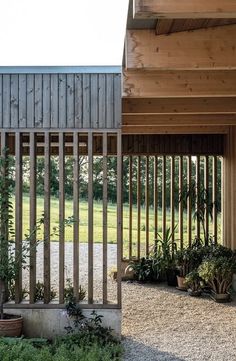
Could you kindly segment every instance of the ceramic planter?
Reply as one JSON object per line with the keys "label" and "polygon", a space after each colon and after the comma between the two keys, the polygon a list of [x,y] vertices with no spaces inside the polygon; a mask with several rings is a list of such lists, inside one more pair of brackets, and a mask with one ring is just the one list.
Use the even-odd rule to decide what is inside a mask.
{"label": "ceramic planter", "polygon": [[226,303],[231,301],[231,298],[229,293],[222,294],[218,294],[213,291],[211,293],[211,297],[215,302],[220,303]]}
{"label": "ceramic planter", "polygon": [[4,319],[0,319],[0,337],[20,337],[22,333],[23,321],[23,317],[14,315],[6,315],[8,316]]}

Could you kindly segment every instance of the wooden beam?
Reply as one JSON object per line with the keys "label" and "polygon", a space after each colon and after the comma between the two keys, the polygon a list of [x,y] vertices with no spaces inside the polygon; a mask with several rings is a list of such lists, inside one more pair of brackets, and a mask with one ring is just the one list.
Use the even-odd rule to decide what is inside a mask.
{"label": "wooden beam", "polygon": [[232,113],[236,114],[236,97],[217,98],[213,97],[199,97],[187,98],[181,97],[179,98],[123,98],[122,103],[122,110],[123,114],[136,113],[162,114],[165,113],[170,114],[183,113],[193,113],[197,114],[202,113],[211,113],[215,114],[220,113]]}
{"label": "wooden beam", "polygon": [[174,114],[170,115],[164,114],[132,114],[134,115],[128,114],[130,115],[123,115],[122,120],[123,128],[127,126],[135,126],[139,127],[146,126],[157,126],[161,127],[180,126],[221,126],[236,125],[236,114]]}
{"label": "wooden beam", "polygon": [[152,71],[130,70],[123,70],[123,97],[176,97],[209,96],[213,97],[224,96],[234,96],[236,93],[236,70],[219,70],[203,71],[199,70],[185,71],[168,71],[160,70]]}
{"label": "wooden beam", "polygon": [[122,134],[227,134],[228,132],[228,126],[199,126],[201,125],[195,126],[154,126],[149,125],[151,126],[144,124],[146,125],[139,126],[135,126],[131,125],[122,127]]}
{"label": "wooden beam", "polygon": [[204,0],[160,0],[134,0],[134,18],[139,19],[146,19],[167,18],[174,19],[179,18],[181,19],[188,18],[236,18],[236,4],[235,0],[208,0],[207,2]]}
{"label": "wooden beam", "polygon": [[127,30],[126,41],[126,68],[130,70],[134,68],[152,70],[191,70],[195,69],[202,70],[209,70],[213,69],[217,70],[236,69],[236,48],[235,43],[236,25],[231,25],[220,27],[197,30],[190,32],[175,33],[168,36],[162,35],[156,37],[155,30]]}

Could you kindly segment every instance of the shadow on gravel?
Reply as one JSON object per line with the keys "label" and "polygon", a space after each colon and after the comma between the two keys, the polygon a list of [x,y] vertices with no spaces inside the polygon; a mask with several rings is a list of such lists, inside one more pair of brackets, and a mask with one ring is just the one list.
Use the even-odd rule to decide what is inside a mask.
{"label": "shadow on gravel", "polygon": [[123,360],[126,361],[186,361],[186,359],[180,358],[172,353],[165,352],[161,351],[156,348],[148,346],[141,342],[137,342],[131,338],[127,337],[123,340],[123,344],[125,348],[125,354]]}

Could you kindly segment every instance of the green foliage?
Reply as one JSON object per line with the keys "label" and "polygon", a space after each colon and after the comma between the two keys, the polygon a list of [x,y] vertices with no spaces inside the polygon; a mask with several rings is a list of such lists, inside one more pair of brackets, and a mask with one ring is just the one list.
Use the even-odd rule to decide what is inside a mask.
{"label": "green foliage", "polygon": [[187,275],[185,278],[185,286],[195,292],[200,291],[201,289],[201,284],[202,280],[200,276],[199,275],[198,271],[194,270],[188,274]]}
{"label": "green foliage", "polygon": [[177,224],[174,228],[174,229],[173,233],[171,232],[171,228],[167,228],[167,229],[164,235],[158,233],[158,238],[154,241],[154,245],[151,250],[151,254],[153,258],[158,259],[159,259],[162,270],[164,271],[167,269],[174,268],[175,266],[175,255],[177,251],[177,246],[176,242],[173,241],[173,234],[174,233],[177,226]]}
{"label": "green foliage", "polygon": [[71,336],[69,335],[51,345],[34,346],[24,339],[19,342],[16,340],[10,345],[3,341],[5,340],[0,340],[0,360],[3,361],[72,361],[70,360],[79,361],[120,361],[122,352],[120,344],[114,345],[109,344],[102,346],[94,341],[91,345],[81,344],[74,338],[75,343],[73,345]]}
{"label": "green foliage", "polygon": [[228,292],[232,284],[232,280],[233,274],[236,270],[236,261],[234,257],[229,258],[225,257],[211,257],[211,258],[204,260],[202,264],[199,266],[198,271],[199,275],[207,285],[211,287],[215,293],[220,294],[224,294]]}
{"label": "green foliage", "polygon": [[160,261],[158,258],[146,258],[142,257],[140,261],[131,261],[127,267],[125,271],[125,272],[129,271],[133,271],[134,273],[134,277],[137,281],[142,282],[149,282],[158,281],[161,270],[161,266]]}
{"label": "green foliage", "polygon": [[[69,302],[74,302],[74,288],[72,282],[73,281],[69,278],[66,279],[66,284],[64,290],[64,298],[66,303]],[[80,284],[79,288],[79,292],[78,297],[79,301],[85,300],[86,292]]]}

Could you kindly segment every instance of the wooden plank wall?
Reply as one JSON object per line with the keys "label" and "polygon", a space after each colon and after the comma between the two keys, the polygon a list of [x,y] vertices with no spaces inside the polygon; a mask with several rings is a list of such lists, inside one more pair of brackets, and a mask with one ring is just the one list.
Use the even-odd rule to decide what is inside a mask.
{"label": "wooden plank wall", "polygon": [[0,74],[0,128],[32,128],[71,129],[75,128],[86,129],[115,129],[120,127],[121,121],[121,74]]}

